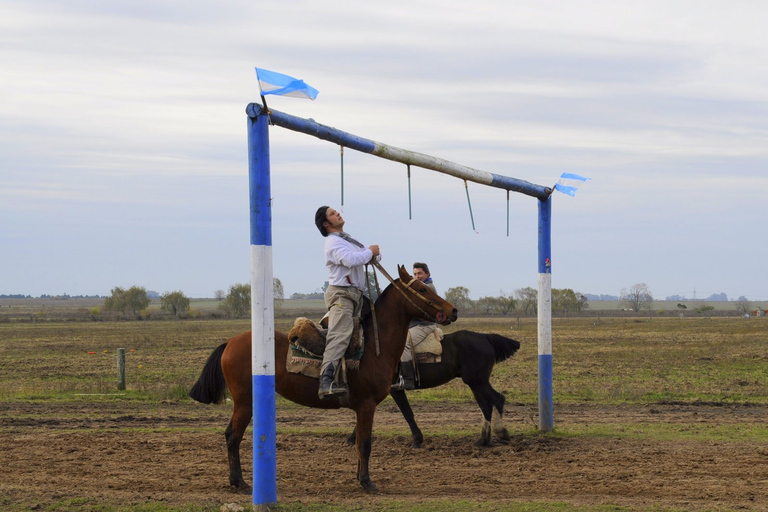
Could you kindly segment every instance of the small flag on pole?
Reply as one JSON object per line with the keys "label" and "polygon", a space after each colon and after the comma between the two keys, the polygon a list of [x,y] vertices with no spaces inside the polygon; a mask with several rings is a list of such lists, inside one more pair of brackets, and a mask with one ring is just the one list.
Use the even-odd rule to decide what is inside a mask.
{"label": "small flag on pole", "polygon": [[570,196],[574,196],[578,188],[582,183],[591,179],[586,177],[571,173],[562,173],[562,174],[555,186],[555,189]]}
{"label": "small flag on pole", "polygon": [[262,96],[270,94],[304,98],[314,100],[317,96],[319,91],[308,85],[303,80],[297,79],[287,75],[259,68],[255,68],[260,90]]}

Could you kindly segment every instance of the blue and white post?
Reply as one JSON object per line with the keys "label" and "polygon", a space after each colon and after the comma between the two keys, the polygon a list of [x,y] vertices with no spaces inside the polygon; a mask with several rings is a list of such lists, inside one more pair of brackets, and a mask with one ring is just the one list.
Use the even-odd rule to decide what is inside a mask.
{"label": "blue and white post", "polygon": [[[552,355],[551,300],[551,188],[533,184],[526,181],[471,168],[439,158],[399,148],[354,135],[317,122],[311,119],[304,119],[271,109],[269,116],[270,122],[275,125],[335,143],[341,146],[389,160],[436,171],[466,180],[531,196],[539,200],[539,277],[538,310],[539,390],[539,410],[540,430],[547,432],[553,431]],[[263,120],[264,141],[259,151],[268,152],[266,130],[266,116],[261,105],[251,102],[246,110],[251,120]],[[273,325],[271,291],[265,301],[269,306],[269,325]],[[256,370],[264,359],[257,361],[254,348],[254,384],[256,380]],[[251,157],[252,172],[257,167],[259,158]],[[269,172],[268,155],[261,157],[265,164],[267,177]],[[271,285],[271,258],[269,264],[269,282],[264,281],[264,286]],[[271,357],[270,375],[274,376],[274,356]],[[256,321],[254,315],[254,347],[257,342]],[[263,334],[265,340],[274,334],[269,330]],[[256,394],[254,391],[254,415],[258,410],[256,406]],[[249,132],[249,140],[256,137]],[[267,179],[267,190],[265,198],[269,196]],[[254,262],[260,259],[254,256]],[[274,416],[269,420],[274,421]]]}
{"label": "blue and white post", "polygon": [[538,286],[538,373],[539,379],[538,394],[539,416],[539,429],[544,432],[553,432],[552,348],[551,309],[551,196],[544,199],[539,199],[539,222],[538,251],[539,263]]}
{"label": "blue and white post", "polygon": [[274,320],[271,199],[268,118],[266,114],[248,117],[249,179],[250,185],[252,347],[253,464],[253,510],[265,511],[277,502],[276,479],[276,410],[275,387]]}

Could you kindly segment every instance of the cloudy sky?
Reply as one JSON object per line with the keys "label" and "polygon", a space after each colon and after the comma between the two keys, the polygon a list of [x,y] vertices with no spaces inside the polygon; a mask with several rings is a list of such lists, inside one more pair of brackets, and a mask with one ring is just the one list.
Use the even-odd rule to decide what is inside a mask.
{"label": "cloudy sky", "polygon": [[[550,187],[565,170],[592,178],[573,198],[556,192],[553,201],[553,287],[613,296],[636,283],[646,283],[658,300],[673,294],[702,298],[723,291],[730,298],[768,299],[766,222],[768,217],[768,4],[761,1],[512,1],[508,0],[216,2],[3,0],[0,11],[0,294],[108,294],[113,287],[141,286],[160,293],[179,290],[191,297],[205,297],[250,279],[248,180],[245,107],[259,99],[255,65],[301,78],[321,91],[316,101],[270,96],[269,107],[387,144]],[[511,194],[508,237],[506,191],[469,183],[474,230],[463,180],[412,168],[412,221],[405,166],[349,150],[344,154],[344,203],[342,208],[339,147],[277,126],[271,130],[274,271],[288,294],[318,291],[327,278],[320,236],[313,224],[314,210],[323,203],[342,209],[349,233],[367,244],[379,243],[387,269],[421,260],[429,262],[438,290],[465,285],[474,299],[537,284],[537,199]]]}

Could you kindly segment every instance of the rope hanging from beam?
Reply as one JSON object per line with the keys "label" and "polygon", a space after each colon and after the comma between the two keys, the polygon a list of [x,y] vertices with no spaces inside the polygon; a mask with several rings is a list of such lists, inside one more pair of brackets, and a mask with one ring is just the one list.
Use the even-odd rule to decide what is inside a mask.
{"label": "rope hanging from beam", "polygon": [[507,215],[506,222],[507,237],[509,237],[509,204],[510,194],[508,189],[506,192],[506,200],[507,198],[506,205],[506,211]]}
{"label": "rope hanging from beam", "polygon": [[468,202],[469,210],[472,226],[473,231],[477,232],[475,228],[475,225],[473,216],[472,209],[469,192],[468,188],[468,184],[467,180],[464,180],[465,188]]}
{"label": "rope hanging from beam", "polygon": [[412,213],[411,192],[411,173],[410,164],[407,164],[407,169],[408,191],[408,196],[409,216],[409,220],[412,220]]}
{"label": "rope hanging from beam", "polygon": [[344,203],[344,147],[340,145],[340,152],[341,174],[341,206],[343,209]]}

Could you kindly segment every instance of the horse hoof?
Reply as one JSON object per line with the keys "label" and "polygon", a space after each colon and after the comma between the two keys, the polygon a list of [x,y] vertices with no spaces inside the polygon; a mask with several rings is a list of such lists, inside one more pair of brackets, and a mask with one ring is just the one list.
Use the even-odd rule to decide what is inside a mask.
{"label": "horse hoof", "polygon": [[414,449],[420,449],[422,444],[414,441],[411,447]]}
{"label": "horse hoof", "polygon": [[377,486],[370,480],[366,482],[361,482],[361,484],[363,488],[366,493],[375,493],[379,492]]}
{"label": "horse hoof", "polygon": [[482,438],[475,442],[475,446],[478,447],[487,447],[491,445],[491,444],[490,440],[482,439]]}
{"label": "horse hoof", "polygon": [[232,485],[233,492],[240,494],[247,495],[252,495],[252,488],[248,485],[243,482],[244,483],[242,483],[238,485]]}

